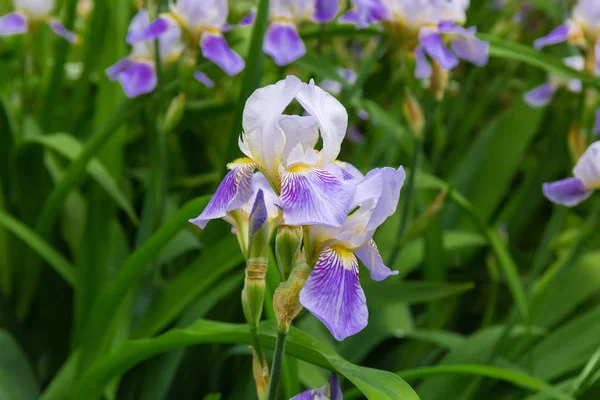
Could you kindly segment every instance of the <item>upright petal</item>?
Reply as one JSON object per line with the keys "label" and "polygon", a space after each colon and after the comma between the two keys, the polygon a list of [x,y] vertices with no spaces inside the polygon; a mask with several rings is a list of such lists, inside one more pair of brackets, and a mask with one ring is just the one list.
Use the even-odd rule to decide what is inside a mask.
{"label": "upright petal", "polygon": [[467,35],[465,36],[459,36],[453,39],[451,43],[452,49],[458,57],[479,66],[483,66],[487,64],[489,60],[489,42],[483,41],[472,35]]}
{"label": "upright petal", "polygon": [[356,257],[344,248],[337,247],[324,249],[300,294],[300,303],[315,316],[328,328],[335,339],[340,341],[361,331],[368,324],[368,312],[365,295],[360,285],[358,273],[358,265]]}
{"label": "upright petal", "polygon": [[339,227],[344,223],[349,209],[350,201],[354,191],[353,185],[340,180],[328,171],[321,169],[314,169],[300,165],[281,172],[281,194],[280,199],[284,221],[288,225],[309,225],[318,224]]}
{"label": "upright petal", "polygon": [[427,28],[421,30],[419,37],[419,41],[424,50],[434,59],[435,59],[444,70],[450,70],[458,65],[458,58],[448,49],[444,43],[441,35],[437,32]]}
{"label": "upright petal", "polygon": [[548,45],[556,44],[561,43],[567,41],[571,27],[570,23],[566,22],[568,23],[563,24],[552,30],[549,34],[534,41],[534,47],[539,50]]}
{"label": "upright petal", "polygon": [[314,8],[315,8],[314,14],[314,18],[316,22],[322,23],[331,22],[339,10],[339,0],[315,0]]}
{"label": "upright petal", "polygon": [[132,61],[129,57],[121,60],[106,70],[109,79],[119,81],[126,95],[131,98],[152,92],[155,88],[157,84],[157,79],[153,63]]}
{"label": "upright petal", "polygon": [[285,146],[283,154],[283,160],[286,160],[291,151],[299,144],[305,149],[310,148],[314,148],[318,141],[319,137],[318,128],[318,124],[314,117],[310,116],[284,115],[279,118],[279,125],[285,135]]}
{"label": "upright petal", "polygon": [[267,207],[265,203],[264,192],[260,189],[259,189],[254,200],[253,206],[251,211],[249,215],[249,219],[250,233],[252,235],[258,231],[264,224],[268,218],[268,214]]}
{"label": "upright petal", "polygon": [[[130,44],[141,41],[153,40],[157,38],[165,32],[166,32],[169,27],[169,21],[165,18],[160,17],[151,23],[146,18],[147,12],[138,18],[140,19],[131,25],[126,37],[126,41]],[[145,10],[139,11],[144,12]]]}
{"label": "upright petal", "polygon": [[572,207],[577,205],[587,199],[592,193],[592,191],[586,187],[582,180],[575,178],[568,178],[566,179],[550,183],[543,184],[543,192],[546,198],[555,203],[564,205],[568,207]]}
{"label": "upright petal", "polygon": [[134,43],[141,40],[147,40],[145,39],[139,39],[146,35],[148,30],[150,26],[150,19],[148,11],[145,9],[141,9],[133,18],[130,23],[126,37],[126,41],[130,44]]}
{"label": "upright petal", "polygon": [[556,89],[551,83],[546,83],[535,88],[529,91],[524,94],[524,100],[531,106],[537,108],[546,106],[552,98]]}
{"label": "upright petal", "polygon": [[343,396],[338,378],[336,374],[332,373],[329,380],[330,398],[330,400],[343,400]]}
{"label": "upright petal", "polygon": [[361,260],[370,271],[371,278],[376,281],[380,281],[384,280],[391,275],[397,275],[400,271],[393,271],[385,265],[377,248],[376,244],[372,238],[365,245],[355,252],[356,256]]}
{"label": "upright petal", "polygon": [[283,23],[273,22],[270,26],[266,34],[263,46],[264,52],[273,58],[276,64],[280,66],[287,65],[302,57],[306,52],[305,46],[297,31],[295,26],[289,23]]}
{"label": "upright petal", "polygon": [[415,48],[414,52],[416,60],[415,77],[421,79],[425,79],[430,77],[432,73],[432,68],[424,52],[423,47],[419,45]]}
{"label": "upright petal", "polygon": [[590,145],[581,157],[573,170],[573,173],[575,177],[580,179],[588,189],[600,189],[600,141],[597,141]]}
{"label": "upright petal", "polygon": [[55,19],[51,19],[49,22],[49,25],[53,32],[60,36],[71,43],[75,44],[80,40],[78,35],[66,29],[66,27],[59,21]]}
{"label": "upright petal", "polygon": [[19,12],[14,12],[0,17],[0,36],[7,36],[17,34],[22,34],[28,32],[28,21],[26,15]]}
{"label": "upright petal", "polygon": [[377,200],[376,206],[373,210],[371,217],[367,226],[367,230],[374,230],[382,224],[390,216],[396,211],[400,196],[400,192],[404,183],[406,176],[405,172],[402,166],[397,169],[386,167],[380,169],[380,173],[383,184],[383,189],[381,195]]}
{"label": "upright petal", "polygon": [[228,212],[241,208],[244,204],[248,202],[252,193],[252,182],[253,172],[256,166],[251,160],[245,159],[240,159],[235,161],[228,166],[231,170],[225,177],[217,189],[214,195],[204,210],[197,218],[189,221],[203,230],[210,220],[221,218],[226,216]]}
{"label": "upright petal", "polygon": [[322,161],[322,166],[335,161],[341,149],[341,144],[345,136],[348,124],[348,115],[343,105],[333,96],[315,85],[312,79],[308,85],[303,85],[297,95],[297,99],[308,113],[317,120],[320,129],[320,133],[323,140]]}
{"label": "upright petal", "polygon": [[242,71],[245,65],[244,60],[235,52],[230,49],[225,39],[222,35],[213,33],[205,32],[202,36],[200,44],[203,56],[216,64],[227,74],[231,76],[235,75]]}

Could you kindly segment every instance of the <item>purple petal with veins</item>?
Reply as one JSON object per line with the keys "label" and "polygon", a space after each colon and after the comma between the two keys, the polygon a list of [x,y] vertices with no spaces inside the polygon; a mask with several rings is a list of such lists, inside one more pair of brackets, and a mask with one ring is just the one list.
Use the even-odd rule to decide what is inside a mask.
{"label": "purple petal with veins", "polygon": [[446,47],[440,34],[434,31],[426,29],[423,29],[419,35],[419,41],[424,50],[434,59],[435,59],[444,70],[450,70],[458,65],[458,58]]}
{"label": "purple petal with veins", "polygon": [[276,64],[280,66],[287,65],[300,58],[306,53],[306,48],[295,27],[290,24],[272,23],[267,32],[264,40],[263,49],[265,53],[272,57]]}
{"label": "purple petal with veins", "polygon": [[230,76],[236,75],[243,70],[245,64],[243,58],[230,49],[223,35],[210,33],[207,32],[202,35],[200,46],[201,47],[203,56],[218,65],[224,72]]}
{"label": "purple petal with veins", "polygon": [[592,193],[579,178],[568,178],[559,181],[543,184],[543,192],[546,198],[555,203],[567,206],[568,207],[572,207],[577,205],[588,198]]}
{"label": "purple petal with veins", "polygon": [[27,17],[23,14],[18,12],[14,12],[0,17],[0,36],[7,36],[17,34],[22,34],[28,32],[28,22]]}
{"label": "purple petal with veins", "polygon": [[313,16],[315,21],[321,23],[331,22],[339,10],[339,0],[315,0],[314,7],[315,11]]}
{"label": "purple petal with veins", "polygon": [[371,239],[365,245],[355,252],[356,255],[370,271],[371,278],[376,281],[381,281],[392,275],[397,275],[400,271],[393,271],[385,265],[373,239]]}

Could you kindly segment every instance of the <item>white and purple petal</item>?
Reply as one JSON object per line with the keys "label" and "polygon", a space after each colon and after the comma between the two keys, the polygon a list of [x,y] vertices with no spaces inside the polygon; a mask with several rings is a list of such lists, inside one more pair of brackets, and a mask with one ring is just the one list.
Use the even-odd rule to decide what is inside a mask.
{"label": "white and purple petal", "polygon": [[359,332],[366,327],[368,320],[368,312],[365,295],[360,285],[358,271],[358,263],[356,257],[345,249],[337,247],[324,249],[306,283],[300,292],[300,303],[326,326],[336,340],[340,341]]}
{"label": "white and purple petal", "polygon": [[571,207],[575,206],[587,199],[592,194],[591,190],[587,188],[583,181],[577,178],[568,178],[566,179],[550,183],[543,184],[543,192],[546,198],[555,203]]}
{"label": "white and purple petal", "polygon": [[209,78],[206,74],[200,71],[196,71],[193,75],[194,79],[195,79],[204,85],[208,88],[213,88],[215,84],[214,85],[214,81]]}
{"label": "white and purple petal", "polygon": [[534,41],[534,47],[539,50],[546,46],[561,43],[567,41],[568,39],[571,28],[571,24],[568,22],[563,24],[552,30],[549,34]]}
{"label": "white and purple petal", "polygon": [[556,90],[555,86],[550,83],[546,83],[535,88],[529,91],[524,94],[524,99],[530,106],[535,107],[543,107],[547,105],[551,100]]}
{"label": "white and purple petal", "polygon": [[275,22],[270,25],[264,40],[263,49],[265,53],[272,57],[276,64],[280,66],[287,65],[302,57],[306,52],[305,46],[297,31],[295,26],[289,23],[281,23]]}
{"label": "white and purple petal", "polygon": [[579,160],[573,170],[574,176],[582,181],[588,189],[600,189],[600,141],[596,141],[589,146]]}
{"label": "white and purple petal", "polygon": [[280,204],[282,208],[284,221],[288,225],[310,225],[317,224],[338,227],[343,224],[349,211],[349,206],[354,190],[353,185],[339,179],[327,170],[300,166],[281,172],[281,189]]}
{"label": "white and purple petal", "polygon": [[380,0],[353,0],[353,8],[339,18],[342,23],[350,23],[354,24],[359,28],[364,28],[373,23],[383,20],[388,14],[388,10]]}
{"label": "white and purple petal", "polygon": [[478,66],[483,66],[487,64],[489,60],[489,42],[483,41],[472,35],[466,35],[454,38],[451,42],[452,49],[457,56],[462,59],[470,62]]}
{"label": "white and purple petal", "polygon": [[253,175],[256,165],[251,160],[245,159],[239,159],[227,166],[231,169],[220,184],[211,200],[201,214],[197,217],[189,221],[203,230],[210,220],[222,218],[232,211],[240,208],[246,204],[250,199],[252,194],[252,181]]}
{"label": "white and purple petal", "polygon": [[0,36],[8,36],[16,34],[22,34],[28,32],[28,22],[27,17],[25,14],[18,12],[13,12],[0,17]]}
{"label": "white and purple petal", "polygon": [[203,56],[207,59],[213,62],[221,68],[224,72],[230,76],[236,75],[242,71],[245,65],[244,60],[237,53],[230,49],[225,39],[222,35],[213,33],[205,32],[202,36],[200,44]]}
{"label": "white and purple petal", "polygon": [[66,29],[66,27],[59,21],[55,19],[51,19],[49,22],[49,25],[53,32],[71,43],[76,44],[79,40],[79,36],[76,34]]}
{"label": "white and purple petal", "polygon": [[415,73],[415,77],[421,79],[425,79],[430,77],[432,73],[432,68],[426,56],[422,46],[417,46],[414,51],[416,62]]}
{"label": "white and purple petal", "polygon": [[152,92],[156,88],[157,80],[155,69],[153,64],[149,62],[142,62],[136,61],[128,57],[126,57],[107,69],[106,73],[110,80],[118,80],[128,98],[132,98]]}
{"label": "white and purple petal", "polygon": [[147,13],[139,18],[144,18],[144,21],[141,20],[137,23],[132,25],[127,34],[126,39],[127,43],[131,44],[136,42],[143,41],[154,40],[164,33],[169,29],[169,21],[165,18],[160,17],[150,23],[149,20],[145,20]]}
{"label": "white and purple petal", "polygon": [[450,70],[457,66],[459,62],[457,56],[450,51],[446,46],[440,33],[428,28],[421,29],[419,36],[419,41],[424,50],[445,70]]}
{"label": "white and purple petal", "polygon": [[371,278],[376,281],[381,281],[392,275],[397,275],[400,271],[393,271],[385,265],[373,239],[370,239],[366,244],[355,252],[356,255],[363,263],[369,269]]}

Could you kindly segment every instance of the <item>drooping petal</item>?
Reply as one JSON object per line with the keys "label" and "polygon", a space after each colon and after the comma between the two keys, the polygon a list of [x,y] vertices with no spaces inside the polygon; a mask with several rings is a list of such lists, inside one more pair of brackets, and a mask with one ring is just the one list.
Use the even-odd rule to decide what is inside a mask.
{"label": "drooping petal", "polygon": [[287,23],[281,23],[274,22],[270,26],[266,34],[263,46],[264,52],[273,58],[276,64],[280,66],[287,65],[300,58],[306,53],[306,49],[304,43],[300,37],[294,25]]}
{"label": "drooping petal", "polygon": [[590,145],[581,157],[574,168],[573,173],[575,177],[580,179],[584,183],[587,188],[600,189],[600,140]]}
{"label": "drooping petal", "polygon": [[415,77],[421,79],[425,79],[430,77],[432,73],[432,68],[426,56],[422,46],[417,46],[414,51],[415,56],[416,60]]}
{"label": "drooping petal", "polygon": [[213,88],[214,86],[214,81],[213,81],[204,73],[200,71],[198,71],[193,74],[194,78],[209,88]]}
{"label": "drooping petal", "polygon": [[529,91],[524,94],[524,99],[530,106],[535,107],[543,107],[547,105],[551,100],[553,96],[556,89],[551,83],[546,83],[535,88]]}
{"label": "drooping petal", "polygon": [[309,389],[305,391],[304,391],[290,399],[291,400],[314,400],[314,389]]}
{"label": "drooping petal", "polygon": [[453,39],[451,43],[452,49],[458,57],[479,66],[483,66],[487,64],[489,60],[489,42],[483,41],[472,35],[467,36],[460,36]]}
{"label": "drooping petal", "polygon": [[595,120],[594,124],[593,133],[596,135],[600,135],[600,108],[598,108],[595,112]]}
{"label": "drooping petal", "polygon": [[384,280],[391,275],[397,275],[400,271],[393,271],[385,265],[373,239],[370,239],[365,245],[355,252],[356,256],[361,260],[370,271],[371,278],[376,281],[380,281]]}
{"label": "drooping petal", "polygon": [[14,12],[0,17],[0,36],[7,36],[17,34],[22,34],[28,32],[28,21],[26,15],[19,12]]}
{"label": "drooping petal", "polygon": [[238,25],[245,26],[253,24],[255,20],[256,16],[256,10],[253,10],[246,15],[239,21]]}
{"label": "drooping petal", "polygon": [[152,63],[135,61],[130,58],[124,58],[106,70],[107,77],[112,80],[118,80],[123,88],[126,95],[131,98],[152,92],[155,88],[157,84],[156,72]]}
{"label": "drooping petal", "polygon": [[331,22],[339,10],[339,0],[315,0],[314,9],[314,21],[321,23]]}
{"label": "drooping petal", "polygon": [[230,49],[225,39],[222,35],[208,32],[205,32],[202,36],[200,44],[203,56],[216,64],[227,74],[231,76],[235,75],[242,71],[245,65],[244,59],[231,49]]}
{"label": "drooping petal", "polygon": [[285,144],[285,136],[278,124],[282,113],[294,98],[302,86],[302,82],[296,77],[289,75],[286,79],[257,90],[247,99],[243,114],[243,141],[240,146],[242,148],[246,147],[250,157],[258,163],[263,165],[268,175],[275,175],[281,162]]}
{"label": "drooping petal", "polygon": [[355,255],[340,247],[324,249],[300,294],[300,303],[326,326],[336,340],[340,341],[361,331],[368,324],[368,312],[365,295],[360,285],[358,273],[358,263]]}
{"label": "drooping petal", "polygon": [[575,178],[568,178],[566,179],[550,183],[543,184],[543,192],[546,198],[555,203],[564,205],[570,207],[576,206],[577,205],[588,198],[592,193],[592,191],[586,187],[582,180]]}
{"label": "drooping petal", "polygon": [[424,27],[419,34],[419,41],[424,50],[434,59],[435,59],[444,70],[450,70],[457,66],[459,61],[457,57],[444,44],[442,36],[438,32]]}
{"label": "drooping petal", "polygon": [[305,167],[301,165],[290,170],[286,170],[281,173],[281,193],[280,200],[283,213],[284,222],[289,225],[309,225],[318,224],[338,227],[343,224],[349,210],[349,204],[354,191],[353,185],[338,179],[330,172],[325,170]]}
{"label": "drooping petal", "polygon": [[549,34],[534,41],[534,47],[539,50],[546,46],[561,43],[567,41],[571,27],[570,23],[565,23],[552,30]]}
{"label": "drooping petal", "polygon": [[55,19],[51,19],[49,22],[49,25],[53,32],[60,36],[66,40],[73,44],[78,43],[79,39],[78,35],[66,29],[66,27],[59,21]]}
{"label": "drooping petal", "polygon": [[189,221],[203,230],[210,220],[221,218],[226,216],[228,212],[241,208],[244,204],[248,202],[252,193],[252,182],[253,172],[256,166],[251,160],[245,159],[241,159],[235,161],[228,166],[231,170],[225,177],[217,189],[214,195],[204,210],[197,218]]}
{"label": "drooping petal", "polygon": [[315,85],[312,79],[309,84],[302,86],[296,98],[308,113],[317,120],[320,129],[320,133],[323,140],[322,159],[322,166],[332,162],[337,158],[341,149],[341,143],[345,136],[348,124],[348,115],[343,105],[333,96]]}

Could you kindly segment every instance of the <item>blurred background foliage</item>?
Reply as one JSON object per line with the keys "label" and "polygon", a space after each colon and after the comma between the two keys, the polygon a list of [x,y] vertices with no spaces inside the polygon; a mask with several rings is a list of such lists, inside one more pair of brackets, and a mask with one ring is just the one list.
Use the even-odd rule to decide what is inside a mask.
{"label": "blurred background foliage", "polygon": [[[45,26],[32,35],[3,38],[0,47],[0,321],[0,398],[9,400],[87,398],[128,399],[255,399],[247,332],[242,324],[244,320],[240,303],[244,261],[228,225],[218,220],[202,233],[186,222],[202,210],[223,174],[225,162],[238,155],[230,146],[244,74],[229,78],[211,63],[199,66],[217,79],[213,90],[196,83],[180,88],[175,67],[164,71],[159,92],[132,100],[126,99],[119,85],[108,81],[103,71],[129,52],[124,38],[136,4],[128,1],[97,1],[88,13],[83,1],[63,0],[57,6],[63,21],[85,37],[76,47],[53,37]],[[265,57],[259,87],[291,74],[320,82],[327,78],[340,79],[335,68],[352,68],[360,75],[356,85],[346,85],[340,96],[361,136],[345,141],[341,157],[364,171],[386,165],[418,168],[412,207],[402,208],[376,234],[381,254],[401,273],[379,284],[363,278],[371,315],[368,328],[339,344],[312,315],[304,311],[294,324],[314,339],[294,330],[284,371],[282,398],[289,398],[305,387],[320,387],[328,377],[327,366],[352,372],[353,364],[399,373],[423,399],[599,399],[600,393],[600,261],[598,223],[600,204],[596,198],[571,211],[543,199],[540,184],[568,175],[578,153],[577,136],[592,123],[581,113],[583,96],[561,91],[547,109],[533,109],[522,101],[523,92],[545,81],[547,71],[578,75],[562,66],[559,58],[572,54],[569,45],[557,46],[539,55],[530,44],[568,16],[569,4],[557,0],[506,1],[500,8],[491,0],[472,0],[467,21],[492,42],[491,62],[482,69],[464,63],[452,72],[445,97],[440,102],[425,88],[406,81],[391,40],[378,47],[375,29],[303,25],[300,30],[309,54],[285,68]],[[403,109],[409,87],[426,116],[422,158],[414,162],[415,140]],[[186,93],[183,117],[168,134],[162,134],[155,121],[178,93]],[[257,56],[248,53],[253,27],[243,27],[228,33],[229,44],[251,64]],[[230,21],[238,21],[253,7],[252,1],[230,1]],[[273,347],[274,327],[267,321],[263,334],[268,349]],[[348,380],[343,382],[346,400],[362,397]],[[406,235],[397,236],[401,216],[410,211]],[[279,284],[275,266],[268,275],[270,293]],[[367,122],[355,117],[360,108],[370,113]],[[0,13],[9,12],[12,4],[2,0]],[[266,319],[275,318],[267,298]],[[589,77],[585,83],[598,87],[600,83]]]}

